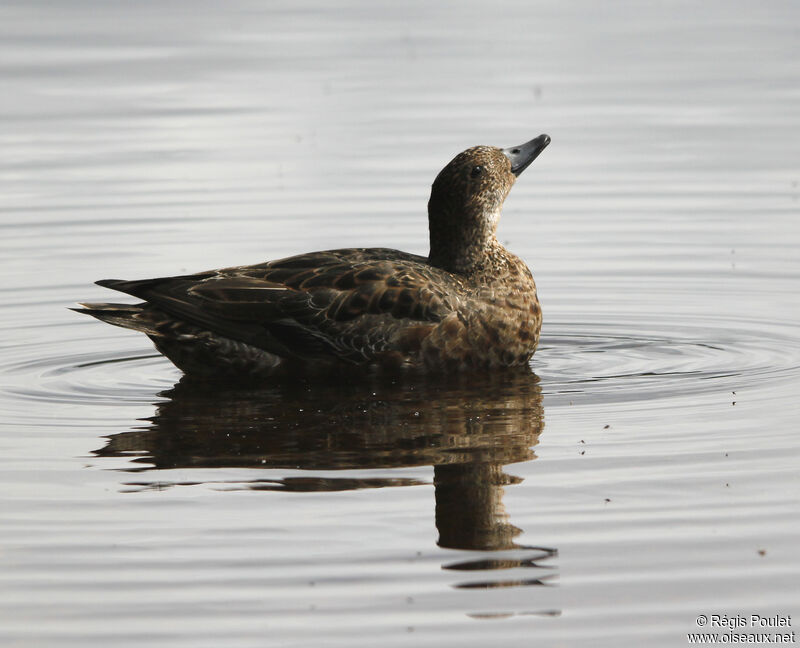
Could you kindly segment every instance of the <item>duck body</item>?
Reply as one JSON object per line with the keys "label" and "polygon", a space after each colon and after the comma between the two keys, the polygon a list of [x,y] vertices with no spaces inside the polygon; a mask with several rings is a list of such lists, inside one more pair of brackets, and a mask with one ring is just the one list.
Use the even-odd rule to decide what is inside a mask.
{"label": "duck body", "polygon": [[291,374],[305,375],[338,370],[454,372],[526,365],[537,347],[542,319],[533,276],[524,262],[505,249],[494,236],[501,207],[515,178],[550,141],[545,135],[512,150],[478,146],[457,156],[435,179],[429,205],[431,255],[424,257],[386,248],[356,248],[314,252],[255,265],[233,267],[189,275],[141,280],[101,280],[96,283],[143,299],[139,304],[91,303],[78,310],[112,324],[146,333],[159,351],[187,374],[214,377],[264,377]]}

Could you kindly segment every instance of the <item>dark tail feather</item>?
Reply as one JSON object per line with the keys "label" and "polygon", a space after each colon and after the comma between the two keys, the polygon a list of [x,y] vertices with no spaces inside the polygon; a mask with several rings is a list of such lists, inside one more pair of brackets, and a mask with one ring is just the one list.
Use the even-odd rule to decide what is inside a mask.
{"label": "dark tail feather", "polygon": [[81,303],[82,308],[71,308],[73,311],[86,314],[113,325],[144,332],[148,334],[157,334],[155,323],[152,318],[148,318],[143,304],[97,303]]}
{"label": "dark tail feather", "polygon": [[126,283],[125,280],[115,279],[104,279],[95,281],[95,284],[105,287],[114,288],[115,284]]}
{"label": "dark tail feather", "polygon": [[179,277],[167,277],[151,279],[135,280],[105,279],[96,281],[97,285],[115,290],[135,296],[141,299],[148,299],[148,293],[162,283],[173,283],[177,280],[184,278],[195,282],[205,278],[213,276],[215,272],[207,272]]}
{"label": "dark tail feather", "polygon": [[[103,279],[95,282],[97,285],[115,290],[136,296],[136,293],[143,288],[149,287],[160,281],[157,279],[135,280],[131,281],[118,279]],[[109,304],[115,306],[122,306],[117,304]]]}

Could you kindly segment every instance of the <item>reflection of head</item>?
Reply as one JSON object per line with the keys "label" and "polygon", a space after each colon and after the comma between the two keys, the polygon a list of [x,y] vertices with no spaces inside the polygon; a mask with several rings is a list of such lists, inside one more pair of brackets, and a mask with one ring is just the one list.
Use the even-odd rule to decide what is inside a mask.
{"label": "reflection of head", "polygon": [[461,464],[436,466],[434,481],[436,496],[436,524],[439,534],[438,544],[443,547],[459,549],[491,550],[510,549],[516,546],[513,540],[522,531],[509,523],[503,502],[504,485],[516,482],[520,479],[505,474],[499,463],[467,463]]}
{"label": "reflection of head", "polygon": [[[530,460],[542,426],[541,394],[537,377],[526,370],[455,382],[379,380],[361,383],[228,388],[182,379],[159,404],[148,426],[113,436],[96,454],[104,456],[138,456],[133,461],[161,468],[216,467],[283,468],[311,470],[360,469],[434,465],[438,520],[441,546],[469,546],[473,548],[508,546],[516,532],[508,523],[492,521],[504,516],[501,503],[502,485],[510,479],[501,471],[504,464]],[[373,480],[317,480],[302,480],[302,490],[322,490],[399,484],[395,479],[379,485]]]}

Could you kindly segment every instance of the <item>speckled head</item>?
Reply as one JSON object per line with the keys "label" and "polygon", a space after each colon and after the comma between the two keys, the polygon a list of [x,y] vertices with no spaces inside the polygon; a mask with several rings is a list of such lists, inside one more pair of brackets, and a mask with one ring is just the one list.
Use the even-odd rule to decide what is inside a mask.
{"label": "speckled head", "polygon": [[433,184],[429,202],[430,254],[429,259],[432,264],[454,272],[467,272],[481,260],[491,249],[503,204],[518,175],[528,167],[550,142],[550,137],[544,134],[524,144],[504,149],[486,146],[473,147],[457,155],[438,175]]}

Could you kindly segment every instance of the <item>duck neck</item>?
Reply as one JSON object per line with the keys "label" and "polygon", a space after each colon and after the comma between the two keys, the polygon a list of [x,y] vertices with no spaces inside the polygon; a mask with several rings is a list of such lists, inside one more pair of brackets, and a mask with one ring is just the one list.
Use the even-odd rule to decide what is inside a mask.
{"label": "duck neck", "polygon": [[429,209],[430,250],[429,257],[430,264],[453,273],[472,277],[485,271],[491,264],[491,260],[505,249],[495,237],[495,229],[499,214],[488,217],[471,218],[467,215],[442,213],[435,213]]}

